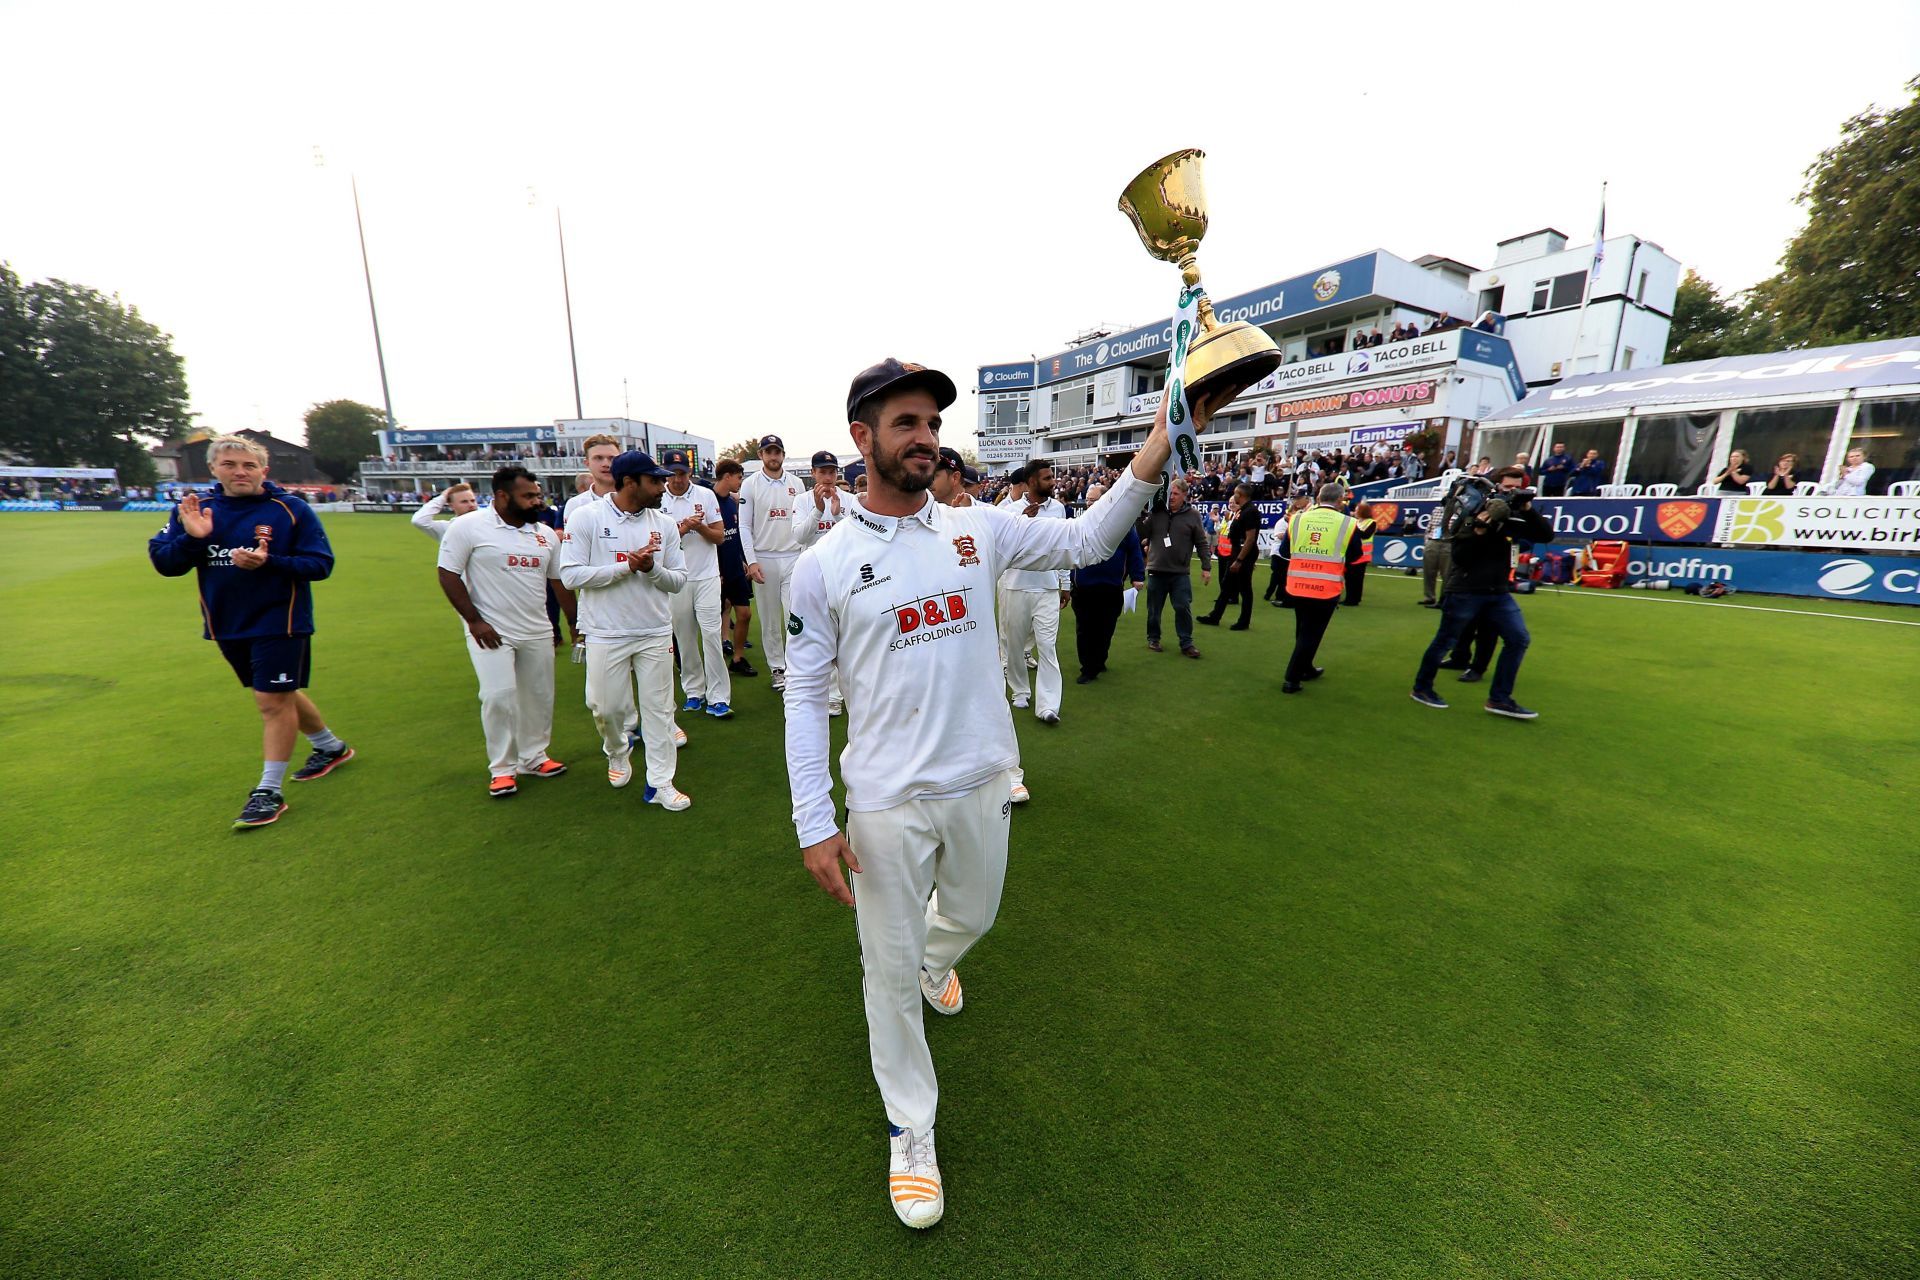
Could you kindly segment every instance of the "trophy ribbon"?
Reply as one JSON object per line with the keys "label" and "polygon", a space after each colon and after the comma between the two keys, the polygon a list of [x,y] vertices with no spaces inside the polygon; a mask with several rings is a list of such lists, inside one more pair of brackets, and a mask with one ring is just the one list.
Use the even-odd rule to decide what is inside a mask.
{"label": "trophy ribbon", "polygon": [[1167,428],[1171,453],[1163,468],[1160,486],[1154,502],[1156,507],[1166,506],[1172,480],[1177,476],[1198,471],[1201,465],[1186,383],[1186,363],[1192,340],[1199,332],[1199,305],[1205,294],[1204,289],[1197,284],[1181,289],[1173,322],[1173,341],[1166,378]]}

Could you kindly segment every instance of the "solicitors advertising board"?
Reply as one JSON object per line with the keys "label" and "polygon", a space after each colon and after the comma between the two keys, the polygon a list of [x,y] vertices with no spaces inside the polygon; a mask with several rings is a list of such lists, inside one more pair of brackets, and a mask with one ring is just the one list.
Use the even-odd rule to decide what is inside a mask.
{"label": "solicitors advertising board", "polygon": [[1783,547],[1816,547],[1881,551],[1920,551],[1920,498],[1868,497],[1817,497],[1809,498],[1722,498],[1713,540],[1737,544]]}

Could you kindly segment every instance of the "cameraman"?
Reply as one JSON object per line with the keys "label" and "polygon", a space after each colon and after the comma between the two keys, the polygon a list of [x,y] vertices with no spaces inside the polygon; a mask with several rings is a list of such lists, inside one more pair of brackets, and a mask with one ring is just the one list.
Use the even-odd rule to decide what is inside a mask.
{"label": "cameraman", "polygon": [[1538,713],[1520,706],[1512,697],[1518,670],[1531,640],[1520,609],[1510,594],[1514,540],[1537,544],[1551,543],[1554,535],[1550,522],[1532,509],[1533,490],[1527,487],[1525,473],[1516,466],[1497,469],[1490,477],[1496,488],[1476,512],[1447,533],[1451,552],[1439,629],[1424,655],[1410,696],[1424,705],[1444,710],[1448,704],[1434,691],[1433,682],[1442,660],[1460,636],[1486,618],[1503,640],[1485,710],[1515,719],[1536,719]]}

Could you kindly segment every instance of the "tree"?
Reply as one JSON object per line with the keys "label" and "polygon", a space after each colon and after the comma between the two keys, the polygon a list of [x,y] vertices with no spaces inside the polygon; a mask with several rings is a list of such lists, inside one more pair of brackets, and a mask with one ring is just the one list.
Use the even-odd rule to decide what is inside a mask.
{"label": "tree", "polygon": [[157,476],[148,450],[156,442],[185,433],[191,422],[182,360],[172,349],[170,338],[117,298],[54,278],[26,286],[6,264],[0,264],[0,447],[46,466],[88,465],[115,468],[123,483],[150,483]]}
{"label": "tree", "polygon": [[313,454],[316,466],[337,484],[347,483],[362,460],[378,452],[374,433],[385,426],[385,417],[380,410],[359,402],[343,399],[314,404],[305,414],[307,445]]}
{"label": "tree", "polygon": [[1808,223],[1787,246],[1779,273],[1750,290],[1746,311],[1776,339],[1772,346],[1800,347],[1909,336],[1920,332],[1920,177],[1920,76],[1906,84],[1914,99],[1894,111],[1869,110],[1845,122],[1840,142],[1820,154],[1808,170],[1798,202],[1808,208]]}
{"label": "tree", "polygon": [[718,452],[718,458],[745,461],[757,457],[758,447],[758,437],[753,437],[722,449]]}
{"label": "tree", "polygon": [[1709,359],[1728,354],[1727,345],[1730,333],[1739,325],[1741,310],[1692,269],[1688,269],[1677,290],[1665,357],[1667,364]]}

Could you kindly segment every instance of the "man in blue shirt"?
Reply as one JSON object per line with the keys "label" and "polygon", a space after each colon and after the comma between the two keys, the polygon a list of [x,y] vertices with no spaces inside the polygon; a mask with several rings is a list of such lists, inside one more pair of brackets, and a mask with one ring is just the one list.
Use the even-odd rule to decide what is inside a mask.
{"label": "man in blue shirt", "polygon": [[1567,492],[1569,496],[1596,496],[1602,484],[1607,481],[1608,463],[1600,457],[1598,450],[1590,449],[1574,471]]}
{"label": "man in blue shirt", "polygon": [[264,722],[262,776],[233,826],[240,828],[269,825],[288,809],[281,792],[298,731],[306,733],[314,750],[293,781],[317,780],[354,757],[354,750],[327,728],[324,718],[303,690],[309,682],[313,625],[310,583],[330,575],[334,557],[321,524],[304,500],[266,480],[268,451],[245,436],[219,436],[208,444],[209,467],[219,486],[206,497],[189,492],[148,547],[151,561],[163,576],[197,575],[204,638],[215,641],[244,687],[250,687]]}
{"label": "man in blue shirt", "polygon": [[1539,469],[1539,478],[1542,496],[1558,497],[1567,495],[1569,483],[1573,476],[1575,464],[1564,443],[1556,442],[1552,447],[1551,453],[1542,463]]}
{"label": "man in blue shirt", "polygon": [[740,540],[738,494],[744,479],[744,470],[739,460],[721,459],[715,465],[712,487],[718,501],[725,537],[718,550],[722,586],[723,634],[731,617],[731,637],[723,640],[723,649],[728,658],[728,671],[734,675],[751,677],[760,674],[745,656],[752,613],[753,592]]}

